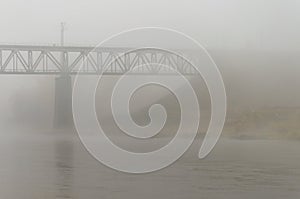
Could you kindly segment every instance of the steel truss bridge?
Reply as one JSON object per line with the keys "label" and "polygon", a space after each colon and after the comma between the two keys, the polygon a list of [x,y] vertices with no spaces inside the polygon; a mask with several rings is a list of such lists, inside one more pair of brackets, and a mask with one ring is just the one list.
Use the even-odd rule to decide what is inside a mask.
{"label": "steel truss bridge", "polygon": [[[75,75],[80,71],[81,74],[98,74],[102,73],[105,75],[121,75],[130,71],[137,66],[142,65],[146,67],[139,67],[132,73],[141,74],[156,74],[158,73],[171,74],[175,71],[179,72],[184,75],[193,75],[198,74],[192,65],[184,58],[181,52],[172,53],[162,50],[148,48],[136,50],[127,48],[110,48],[78,47],[56,46],[9,45],[8,45],[0,45],[0,74],[44,74],[61,75],[59,74]],[[183,55],[192,59],[192,56],[186,56],[187,54]],[[162,67],[162,65],[170,67],[171,68]]]}
{"label": "steel truss bridge", "polygon": [[[198,75],[198,73],[189,61],[196,62],[192,55],[177,51],[173,52],[158,49],[148,48],[139,49],[121,48],[68,47],[66,46],[52,46],[6,45],[0,45],[0,74],[17,74],[56,75],[55,82],[54,127],[60,127],[69,126],[73,124],[72,113],[72,84],[71,75],[81,74],[94,75],[100,74],[107,75],[139,74],[143,75],[162,74],[167,74]],[[184,58],[188,56],[188,60]]]}

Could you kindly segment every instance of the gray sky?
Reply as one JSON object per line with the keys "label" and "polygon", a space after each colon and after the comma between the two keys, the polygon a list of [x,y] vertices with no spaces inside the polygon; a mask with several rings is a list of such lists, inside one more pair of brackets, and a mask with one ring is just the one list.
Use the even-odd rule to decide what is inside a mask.
{"label": "gray sky", "polygon": [[63,21],[67,22],[66,43],[72,44],[93,45],[113,34],[127,29],[144,26],[161,26],[176,29],[192,36],[209,48],[223,48],[227,49],[236,48],[255,48],[289,50],[299,50],[300,40],[300,17],[299,13],[300,1],[294,0],[250,0],[186,0],[182,1],[174,0],[153,0],[149,1],[135,0],[57,0],[0,0],[0,22],[1,26],[0,43],[31,43],[42,44],[55,43],[59,41],[59,23]]}
{"label": "gray sky", "polygon": [[[292,0],[180,0],[89,0],[0,0],[0,43],[11,44],[50,44],[59,43],[60,37],[60,22],[65,21],[67,25],[66,36],[66,45],[95,45],[113,34],[133,28],[145,26],[160,26],[175,29],[191,36],[209,49],[223,49],[213,54],[215,60],[227,77],[226,82],[229,100],[236,99],[240,103],[248,105],[254,104],[276,106],[299,106],[300,96],[296,85],[299,85],[299,66],[300,62],[298,58],[300,53],[300,1]],[[6,117],[11,114],[10,107],[17,103],[23,104],[25,110],[23,115],[28,115],[27,111],[33,111],[49,112],[53,111],[53,96],[54,76],[15,76],[3,75],[0,80],[1,104],[0,109]],[[262,53],[258,50],[271,51],[291,51],[288,53]],[[224,50],[239,49],[231,53],[224,53]],[[254,54],[249,54],[248,51],[254,51]],[[47,117],[52,117],[47,112]]]}

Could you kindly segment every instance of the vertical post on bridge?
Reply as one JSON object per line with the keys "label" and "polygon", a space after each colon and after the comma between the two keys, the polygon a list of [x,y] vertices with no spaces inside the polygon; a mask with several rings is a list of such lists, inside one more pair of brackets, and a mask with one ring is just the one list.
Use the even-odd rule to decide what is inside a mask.
{"label": "vertical post on bridge", "polygon": [[[55,78],[55,100],[54,121],[54,127],[57,128],[71,127],[73,126],[72,105],[72,81],[71,76],[67,73],[68,59],[67,55],[66,53],[62,51],[61,54],[61,58],[60,62],[62,67],[62,72],[60,76]],[[61,36],[60,45],[64,47],[64,37],[65,23],[61,23]]]}

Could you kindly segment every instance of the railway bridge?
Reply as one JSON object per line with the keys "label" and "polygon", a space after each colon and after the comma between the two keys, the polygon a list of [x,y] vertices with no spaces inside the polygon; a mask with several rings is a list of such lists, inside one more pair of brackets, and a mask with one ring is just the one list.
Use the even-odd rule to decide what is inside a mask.
{"label": "railway bridge", "polygon": [[[51,75],[55,76],[55,96],[54,127],[61,127],[72,124],[72,75],[122,75],[126,74],[145,75],[153,75],[160,74],[173,75],[175,70],[183,75],[197,75],[198,73],[190,63],[184,57],[195,60],[191,52],[175,50],[172,52],[150,48],[139,49],[129,48],[101,47],[57,46],[16,45],[0,45],[0,75],[8,74],[21,75]],[[141,65],[146,67],[138,67],[136,71],[131,69]],[[161,65],[167,66],[170,68],[161,67]]]}

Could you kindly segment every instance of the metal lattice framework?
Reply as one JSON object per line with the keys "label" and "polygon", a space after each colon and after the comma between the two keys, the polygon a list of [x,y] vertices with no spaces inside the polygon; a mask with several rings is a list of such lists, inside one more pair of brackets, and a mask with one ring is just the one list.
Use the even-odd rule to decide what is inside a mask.
{"label": "metal lattice framework", "polygon": [[[163,73],[168,74],[177,71],[184,75],[193,75],[197,73],[193,66],[179,54],[167,52],[163,50],[151,49],[150,48],[137,50],[126,48],[106,48],[80,47],[42,46],[8,45],[0,45],[0,74],[70,74],[68,75],[76,74],[80,71],[81,74],[99,74],[102,72],[107,75],[120,75],[132,70],[136,66],[144,65],[146,66],[136,70],[134,70],[134,73],[143,74],[152,74]],[[161,65],[170,66],[169,70],[164,67],[159,66]]]}

